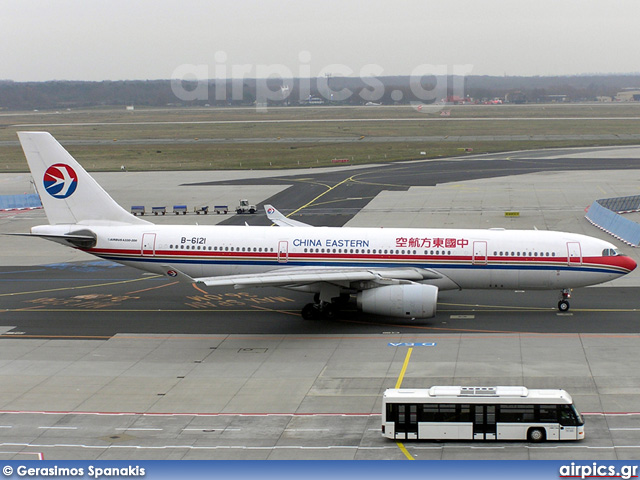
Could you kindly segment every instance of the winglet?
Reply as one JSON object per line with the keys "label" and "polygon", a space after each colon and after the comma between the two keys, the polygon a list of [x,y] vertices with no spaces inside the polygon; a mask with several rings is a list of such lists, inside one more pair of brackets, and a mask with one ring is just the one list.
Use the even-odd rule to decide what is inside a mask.
{"label": "winglet", "polygon": [[267,214],[268,219],[278,226],[285,227],[311,227],[311,225],[305,223],[290,219],[286,217],[274,207],[271,205],[266,204],[264,207]]}

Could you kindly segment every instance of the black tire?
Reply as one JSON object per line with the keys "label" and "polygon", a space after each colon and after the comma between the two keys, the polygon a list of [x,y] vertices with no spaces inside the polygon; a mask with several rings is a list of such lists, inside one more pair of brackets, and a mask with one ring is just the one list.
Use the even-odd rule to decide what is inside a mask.
{"label": "black tire", "polygon": [[559,311],[564,312],[565,312],[569,311],[570,307],[570,306],[569,302],[565,300],[562,300],[558,302],[558,307]]}
{"label": "black tire", "polygon": [[251,214],[255,214],[256,212],[256,210],[252,208],[252,209],[249,210],[250,215]]}
{"label": "black tire", "polygon": [[544,429],[538,428],[533,428],[529,430],[528,435],[528,439],[532,442],[541,442],[545,440],[546,440],[546,435]]}
{"label": "black tire", "polygon": [[338,309],[336,305],[332,304],[326,304],[322,310],[322,315],[324,319],[331,320],[335,319],[337,317]]}
{"label": "black tire", "polygon": [[319,317],[319,313],[318,309],[315,304],[311,303],[309,303],[304,306],[301,312],[302,318],[306,320],[315,320]]}

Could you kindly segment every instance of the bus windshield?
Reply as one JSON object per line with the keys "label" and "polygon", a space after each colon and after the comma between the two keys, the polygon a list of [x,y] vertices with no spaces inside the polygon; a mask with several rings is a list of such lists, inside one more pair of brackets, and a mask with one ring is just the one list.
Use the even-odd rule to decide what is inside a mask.
{"label": "bus windshield", "polygon": [[573,405],[559,405],[559,423],[564,426],[580,426],[585,424],[582,417]]}

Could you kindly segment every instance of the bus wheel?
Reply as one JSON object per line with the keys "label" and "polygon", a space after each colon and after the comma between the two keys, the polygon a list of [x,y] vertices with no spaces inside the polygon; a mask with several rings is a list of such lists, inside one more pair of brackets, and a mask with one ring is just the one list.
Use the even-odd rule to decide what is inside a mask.
{"label": "bus wheel", "polygon": [[535,428],[529,430],[528,435],[529,440],[533,442],[540,442],[544,440],[545,440],[545,433],[543,429]]}

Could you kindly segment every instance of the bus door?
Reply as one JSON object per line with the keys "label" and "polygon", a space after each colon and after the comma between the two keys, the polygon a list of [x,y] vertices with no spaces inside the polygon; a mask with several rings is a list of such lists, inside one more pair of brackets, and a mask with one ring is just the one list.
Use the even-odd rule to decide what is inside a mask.
{"label": "bus door", "polygon": [[418,439],[418,434],[417,405],[396,404],[397,412],[395,423],[395,439]]}
{"label": "bus door", "polygon": [[475,409],[473,427],[473,440],[497,440],[496,414],[496,405],[475,405]]}

